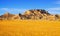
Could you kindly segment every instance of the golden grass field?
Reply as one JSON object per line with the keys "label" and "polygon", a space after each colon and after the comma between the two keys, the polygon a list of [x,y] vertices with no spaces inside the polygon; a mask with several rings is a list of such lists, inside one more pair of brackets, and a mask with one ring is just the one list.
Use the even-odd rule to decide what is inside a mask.
{"label": "golden grass field", "polygon": [[54,21],[42,20],[3,20],[1,21],[0,19],[0,36],[60,36],[60,21]]}

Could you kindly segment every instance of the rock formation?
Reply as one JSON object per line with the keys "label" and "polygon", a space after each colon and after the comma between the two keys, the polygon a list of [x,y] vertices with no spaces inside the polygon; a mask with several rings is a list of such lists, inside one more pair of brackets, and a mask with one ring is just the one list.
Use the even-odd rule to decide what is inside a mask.
{"label": "rock formation", "polygon": [[40,9],[41,10],[37,9],[33,9],[35,10],[29,10],[24,13],[25,16],[30,18],[31,19],[42,19],[45,15],[45,17],[49,15],[50,15],[47,11]]}
{"label": "rock formation", "polygon": [[1,19],[7,20],[12,18],[14,15],[15,14],[11,14],[7,12],[3,15],[1,15]]}
{"label": "rock formation", "polygon": [[13,14],[8,13],[8,12],[0,16],[0,21],[1,19],[6,20],[14,20],[12,19],[16,20],[14,19],[23,20],[27,20],[25,19],[29,20],[27,19],[39,20],[55,20],[60,19],[60,16],[56,14],[57,15],[53,15],[49,13],[47,13],[49,12],[43,9],[31,9],[33,10],[28,10],[23,13],[25,14],[21,14],[21,13],[15,15]]}

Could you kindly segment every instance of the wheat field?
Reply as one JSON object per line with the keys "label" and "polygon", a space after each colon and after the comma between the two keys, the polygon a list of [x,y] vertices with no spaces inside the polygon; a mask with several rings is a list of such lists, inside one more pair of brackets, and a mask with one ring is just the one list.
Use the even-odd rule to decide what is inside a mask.
{"label": "wheat field", "polygon": [[60,21],[54,21],[42,20],[0,20],[0,36],[60,36]]}

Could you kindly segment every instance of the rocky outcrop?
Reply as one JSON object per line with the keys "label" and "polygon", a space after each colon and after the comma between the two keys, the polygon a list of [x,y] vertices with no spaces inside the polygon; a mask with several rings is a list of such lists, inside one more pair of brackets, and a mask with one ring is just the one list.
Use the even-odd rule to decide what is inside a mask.
{"label": "rocky outcrop", "polygon": [[27,19],[40,20],[55,20],[60,19],[60,16],[56,14],[57,15],[53,15],[49,13],[48,12],[48,11],[41,9],[35,9],[31,10],[28,10],[23,13],[25,14],[20,14],[20,13],[15,15],[13,14],[8,13],[8,12],[0,16],[0,19],[7,20],[14,20],[12,19],[16,20],[14,19],[23,20]]}
{"label": "rocky outcrop", "polygon": [[1,15],[1,19],[7,20],[12,18],[12,17],[16,15],[12,14],[11,14],[7,12],[5,14]]}
{"label": "rocky outcrop", "polygon": [[46,11],[41,9],[39,10],[40,9],[37,9],[33,10],[29,10],[24,13],[25,16],[31,19],[41,19],[45,17],[51,15]]}
{"label": "rocky outcrop", "polygon": [[16,19],[20,19],[21,17],[17,14],[15,14],[12,18],[12,20]]}

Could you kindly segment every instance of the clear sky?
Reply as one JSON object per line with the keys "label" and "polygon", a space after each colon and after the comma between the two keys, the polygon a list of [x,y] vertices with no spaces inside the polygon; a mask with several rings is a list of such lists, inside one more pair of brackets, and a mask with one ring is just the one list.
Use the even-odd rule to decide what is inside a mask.
{"label": "clear sky", "polygon": [[44,9],[48,11],[49,13],[54,14],[60,14],[60,0],[0,0],[0,15],[6,13],[4,12],[8,12],[14,14],[22,13],[26,10],[31,9]]}

